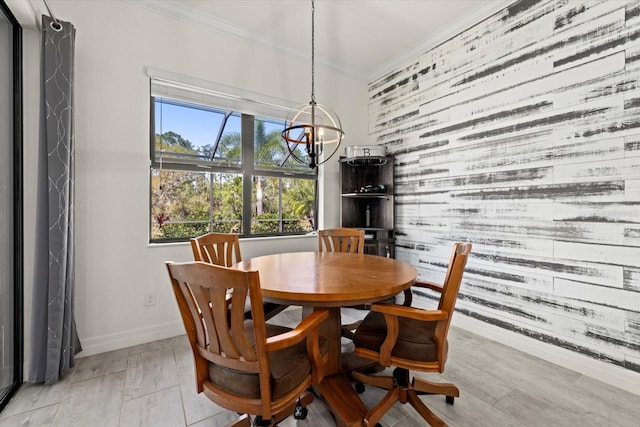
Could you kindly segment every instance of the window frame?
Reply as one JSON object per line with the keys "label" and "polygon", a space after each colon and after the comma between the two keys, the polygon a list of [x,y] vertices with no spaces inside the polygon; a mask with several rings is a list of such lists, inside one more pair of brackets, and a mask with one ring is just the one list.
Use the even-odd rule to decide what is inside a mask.
{"label": "window frame", "polygon": [[[263,107],[260,116],[236,110],[231,110],[226,106],[207,105],[214,102],[198,103],[163,94],[155,94],[150,90],[150,111],[149,134],[150,149],[149,174],[149,208],[148,212],[149,224],[149,243],[156,244],[188,241],[192,236],[165,238],[153,238],[152,233],[154,222],[152,213],[153,207],[153,182],[152,178],[154,170],[171,170],[210,173],[230,173],[242,176],[242,231],[238,237],[245,238],[263,238],[268,237],[306,235],[308,231],[294,232],[287,232],[283,230],[282,203],[282,187],[279,191],[279,227],[281,231],[274,233],[252,233],[252,213],[253,207],[252,196],[254,177],[269,177],[278,178],[281,186],[283,179],[307,179],[314,182],[314,195],[313,208],[314,212],[313,231],[317,230],[318,196],[318,174],[317,169],[302,169],[256,167],[255,158],[255,121],[263,118],[267,120],[282,120],[284,129],[285,117],[266,117]],[[180,105],[207,108],[239,114],[241,131],[241,157],[239,166],[208,164],[204,161],[191,163],[174,161],[173,159],[157,161],[155,143],[156,135],[156,102],[159,98],[175,102]],[[241,104],[245,105],[248,99],[244,96]],[[211,232],[211,216],[208,227]]]}

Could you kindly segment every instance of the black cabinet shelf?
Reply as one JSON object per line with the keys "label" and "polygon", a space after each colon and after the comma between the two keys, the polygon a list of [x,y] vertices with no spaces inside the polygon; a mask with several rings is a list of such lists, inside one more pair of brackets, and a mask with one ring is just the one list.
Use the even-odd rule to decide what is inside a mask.
{"label": "black cabinet shelf", "polygon": [[345,193],[341,195],[342,197],[357,198],[380,198],[389,199],[390,195],[386,193]]}
{"label": "black cabinet shelf", "polygon": [[[343,227],[365,229],[365,252],[382,256],[395,257],[394,186],[394,156],[386,156],[373,158],[369,157],[355,158],[340,158],[341,213],[341,223]],[[358,189],[379,185],[386,192],[362,192]]]}

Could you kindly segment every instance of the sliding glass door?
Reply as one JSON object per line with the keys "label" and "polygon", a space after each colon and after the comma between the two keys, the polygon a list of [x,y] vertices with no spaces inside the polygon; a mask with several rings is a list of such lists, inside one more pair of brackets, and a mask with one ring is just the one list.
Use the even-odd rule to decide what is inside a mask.
{"label": "sliding glass door", "polygon": [[22,140],[21,97],[21,28],[3,0],[0,0],[0,347],[0,411],[22,383],[23,336],[22,329],[22,165],[21,154]]}

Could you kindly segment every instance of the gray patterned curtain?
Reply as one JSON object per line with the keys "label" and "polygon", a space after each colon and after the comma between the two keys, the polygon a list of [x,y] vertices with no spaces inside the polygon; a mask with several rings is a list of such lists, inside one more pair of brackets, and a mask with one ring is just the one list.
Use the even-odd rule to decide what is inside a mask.
{"label": "gray patterned curtain", "polygon": [[43,42],[42,120],[38,172],[38,186],[35,269],[32,304],[31,353],[28,378],[30,382],[54,383],[67,371],[74,366],[74,355],[81,350],[74,319],[74,241],[73,237],[74,175],[74,154],[73,97],[75,30],[72,24],[60,21],[54,22],[49,16],[42,16]]}

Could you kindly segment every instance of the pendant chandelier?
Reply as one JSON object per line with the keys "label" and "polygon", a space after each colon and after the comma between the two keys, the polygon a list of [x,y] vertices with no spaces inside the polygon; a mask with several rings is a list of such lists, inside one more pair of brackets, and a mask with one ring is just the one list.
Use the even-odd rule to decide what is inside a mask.
{"label": "pendant chandelier", "polygon": [[[327,107],[316,103],[314,90],[315,68],[315,54],[314,50],[315,34],[315,27],[314,22],[315,8],[314,1],[312,0],[311,41],[311,99],[309,104],[298,106],[296,110],[287,117],[282,135],[287,145],[290,155],[298,162],[306,164],[312,169],[329,160],[337,151],[344,136],[340,120],[336,114]],[[300,153],[296,153],[296,148],[302,144],[308,156],[308,161],[301,158]],[[323,159],[318,158],[324,154]],[[326,152],[324,146],[328,146]]]}

